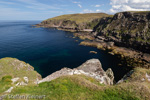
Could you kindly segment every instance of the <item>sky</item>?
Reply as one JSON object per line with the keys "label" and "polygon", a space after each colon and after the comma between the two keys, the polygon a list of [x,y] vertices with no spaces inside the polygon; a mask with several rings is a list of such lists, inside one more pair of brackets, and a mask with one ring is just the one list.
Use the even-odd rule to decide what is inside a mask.
{"label": "sky", "polygon": [[84,13],[101,13],[101,12],[109,14],[114,14],[118,12],[127,11],[150,11],[150,0],[0,0],[0,20],[43,20],[57,16],[65,14]]}

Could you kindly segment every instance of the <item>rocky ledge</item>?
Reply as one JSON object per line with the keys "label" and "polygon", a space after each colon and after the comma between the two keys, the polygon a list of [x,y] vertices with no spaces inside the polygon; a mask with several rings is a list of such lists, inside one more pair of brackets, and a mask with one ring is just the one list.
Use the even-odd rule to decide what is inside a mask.
{"label": "rocky ledge", "polygon": [[138,51],[128,48],[123,47],[119,47],[115,45],[114,46],[114,42],[106,42],[102,40],[92,40],[94,41],[84,40],[86,41],[82,41],[80,44],[80,45],[89,46],[96,47],[98,49],[107,51],[108,53],[117,57],[120,59],[120,64],[125,65],[123,66],[132,68],[136,67],[139,67],[150,68],[150,54],[146,53],[145,53]]}
{"label": "rocky ledge", "polygon": [[93,59],[89,60],[84,63],[80,66],[76,68],[72,69],[68,68],[64,68],[60,70],[53,73],[45,78],[42,78],[44,79],[38,81],[38,83],[40,83],[53,80],[59,77],[69,75],[78,75],[82,74],[93,78],[97,80],[102,84],[111,85],[113,85],[114,80],[114,76],[112,70],[109,68],[106,72],[104,71],[100,62],[98,59]]}
{"label": "rocky ledge", "polygon": [[96,33],[96,37],[99,36],[104,36],[108,41],[112,41],[118,46],[123,46],[129,48],[129,47],[146,53],[150,53],[150,11],[141,12],[136,11],[138,12],[123,12],[117,13],[112,17],[102,18],[99,22],[99,23],[94,29],[94,30]]}

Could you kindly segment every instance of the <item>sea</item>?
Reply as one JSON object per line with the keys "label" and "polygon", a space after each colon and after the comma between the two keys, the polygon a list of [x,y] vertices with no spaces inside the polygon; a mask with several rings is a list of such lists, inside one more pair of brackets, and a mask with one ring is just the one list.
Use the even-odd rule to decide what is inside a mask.
{"label": "sea", "polygon": [[[93,47],[82,46],[78,44],[82,41],[78,38],[74,38],[73,34],[74,33],[55,29],[57,28],[38,28],[31,26],[39,23],[42,21],[0,21],[0,58],[9,57],[11,57],[16,58],[32,65],[37,72],[41,74],[43,78],[49,75],[54,72],[59,70],[65,67],[71,68],[75,68],[77,67],[86,61],[93,58],[99,59],[101,63],[103,68],[105,71],[109,68],[112,68],[113,71],[115,76],[115,80],[117,81],[121,79],[129,70],[128,68],[124,67],[120,67],[118,64],[119,59],[116,57],[109,54],[105,51],[99,50]],[[97,53],[98,54],[94,54],[88,53],[91,51],[96,51]]]}

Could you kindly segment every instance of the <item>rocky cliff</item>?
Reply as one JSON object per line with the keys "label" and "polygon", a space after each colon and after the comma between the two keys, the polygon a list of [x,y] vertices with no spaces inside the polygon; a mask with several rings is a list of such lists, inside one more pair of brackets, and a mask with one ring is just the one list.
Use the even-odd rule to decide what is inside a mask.
{"label": "rocky cliff", "polygon": [[110,16],[110,15],[103,13],[91,13],[87,14],[78,14],[64,15],[48,19],[44,21],[37,25],[36,26],[44,27],[51,28],[49,27],[54,27],[62,29],[72,30],[77,31],[91,31],[93,30],[93,26],[94,28],[96,24],[97,25],[100,19],[101,18],[105,17]]}
{"label": "rocky cliff", "polygon": [[96,36],[103,36],[105,37],[107,41],[114,41],[116,46],[123,46],[133,48],[140,51],[150,53],[150,12],[121,12],[116,14],[112,17],[110,17],[102,18],[99,22],[94,29],[95,33],[96,31]]}
{"label": "rocky cliff", "polygon": [[84,63],[80,66],[76,68],[72,69],[68,68],[64,68],[58,71],[57,71],[54,73],[41,80],[38,81],[38,83],[40,83],[53,80],[62,76],[73,75],[85,75],[93,78],[97,80],[102,84],[111,85],[113,85],[114,79],[114,75],[111,69],[109,69],[105,72],[102,67],[100,61],[97,59],[93,59],[89,60]]}
{"label": "rocky cliff", "polygon": [[39,84],[33,84],[33,81],[36,81],[37,78],[40,79],[38,73],[33,70],[33,67],[26,63],[17,59],[13,58],[2,58],[4,59],[0,59],[0,69],[1,67],[0,74],[0,100],[4,100],[15,99],[19,100],[24,99],[33,99],[37,100],[41,99],[46,100],[80,100],[88,100],[86,99],[93,100],[139,100],[149,100],[150,96],[150,72],[148,69],[140,68],[136,68],[131,71],[126,75],[116,84],[112,85],[114,77],[111,69],[109,69],[105,72],[102,68],[100,61],[96,59],[92,59],[87,61],[80,66],[74,69],[64,68],[38,81]]}
{"label": "rocky cliff", "polygon": [[130,48],[141,51],[146,53],[150,53],[150,12],[149,11],[145,12],[124,12],[116,13],[114,16],[102,13],[84,14],[78,14],[64,15],[48,19],[35,26],[42,27],[46,27],[48,28],[53,27],[57,27],[58,29],[62,29],[72,31],[85,31],[92,32],[94,36],[98,39],[100,39],[96,37],[102,36],[104,37],[106,41],[111,41],[115,42],[115,45]]}

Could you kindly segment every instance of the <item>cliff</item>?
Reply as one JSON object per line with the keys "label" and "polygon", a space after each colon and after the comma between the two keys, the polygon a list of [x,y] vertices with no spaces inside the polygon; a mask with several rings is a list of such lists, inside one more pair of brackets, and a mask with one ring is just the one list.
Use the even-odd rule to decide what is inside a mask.
{"label": "cliff", "polygon": [[[38,81],[41,84],[26,84],[32,82],[32,80],[35,80],[39,74],[37,72],[33,71],[33,69],[30,65],[25,63],[25,62],[12,58],[4,58],[0,60],[1,73],[2,72],[7,74],[3,75],[5,74],[0,74],[0,77],[2,77],[0,81],[0,100],[17,99],[17,100],[26,99],[33,99],[37,100],[41,99],[48,100],[78,100],[76,99],[85,100],[89,99],[94,100],[111,100],[109,99],[116,100],[149,100],[150,96],[150,84],[149,86],[150,80],[150,72],[148,69],[140,68],[136,68],[131,71],[120,80],[117,84],[111,85],[108,84],[110,79],[113,81],[113,72],[109,69],[105,72],[102,68],[100,61],[96,59],[92,59],[87,61],[80,66],[75,69],[73,69],[65,68],[50,75],[49,76]],[[9,68],[9,67],[15,69],[15,71],[11,70],[8,70],[9,74],[4,68],[4,67]],[[18,82],[22,82],[21,81],[25,83],[23,84],[18,85]],[[26,78],[21,78],[22,76],[26,76]],[[34,77],[34,74],[38,75]],[[18,81],[16,77],[19,77]]]}
{"label": "cliff", "polygon": [[104,17],[110,16],[110,15],[103,13],[91,13],[87,14],[75,14],[65,15],[59,16],[45,20],[40,23],[41,24],[35,25],[37,26],[51,28],[49,27],[54,27],[62,29],[72,30],[79,31],[91,31],[93,30],[93,26],[94,28],[96,24],[97,25],[100,19]]}
{"label": "cliff", "polygon": [[105,37],[107,41],[111,41],[115,42],[115,45],[120,46],[124,46],[130,48],[134,48],[135,50],[139,50],[143,52],[150,53],[150,13],[149,11],[147,12],[122,12],[115,14],[112,18],[110,17],[102,18],[99,22],[99,23],[94,29],[95,33],[96,31],[96,36],[103,36]]}
{"label": "cliff", "polygon": [[56,72],[50,75],[43,79],[38,81],[38,83],[40,83],[53,80],[57,78],[62,76],[73,75],[84,75],[92,78],[98,81],[102,84],[109,85],[113,85],[114,81],[114,75],[111,69],[109,69],[105,72],[102,67],[100,61],[97,59],[91,59],[87,61],[80,66],[76,68],[72,69],[68,68],[64,68],[59,71]]}
{"label": "cliff", "polygon": [[145,53],[150,53],[150,12],[149,11],[145,12],[124,12],[116,13],[114,16],[103,13],[96,13],[82,14],[78,14],[64,15],[48,19],[35,26],[41,27],[45,27],[49,28],[51,27],[55,27],[59,29],[73,31],[83,31],[92,32],[95,38],[98,39],[99,36],[103,36],[103,39],[104,37],[106,41],[112,41],[114,42],[116,46],[121,46],[129,48],[133,48],[133,49],[141,51]]}

